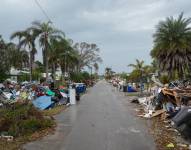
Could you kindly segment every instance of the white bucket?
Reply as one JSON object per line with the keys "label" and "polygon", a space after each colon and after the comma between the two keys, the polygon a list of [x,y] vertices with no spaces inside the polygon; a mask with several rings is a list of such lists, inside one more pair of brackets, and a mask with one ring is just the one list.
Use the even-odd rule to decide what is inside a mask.
{"label": "white bucket", "polygon": [[76,103],[76,94],[75,89],[69,89],[69,94],[70,100],[70,104],[75,105]]}

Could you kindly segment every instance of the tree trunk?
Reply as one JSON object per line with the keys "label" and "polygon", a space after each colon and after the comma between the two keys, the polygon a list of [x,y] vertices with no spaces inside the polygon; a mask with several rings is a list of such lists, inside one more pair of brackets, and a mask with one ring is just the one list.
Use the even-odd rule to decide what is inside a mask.
{"label": "tree trunk", "polygon": [[[46,63],[46,59],[45,56],[46,58],[45,54],[46,56],[45,51],[45,47],[42,52],[43,58],[43,64],[45,67]],[[45,72],[45,69],[44,70]]]}
{"label": "tree trunk", "polygon": [[55,78],[56,66],[54,62],[52,65],[52,76],[54,82],[55,80]]}
{"label": "tree trunk", "polygon": [[48,53],[48,44],[47,37],[47,33],[45,33],[45,51],[44,49],[45,57],[45,65],[46,77],[46,81],[48,81],[48,59],[49,61],[48,56],[49,56]]}
{"label": "tree trunk", "polygon": [[29,67],[30,69],[29,68],[30,72],[30,83],[32,80],[32,72],[33,68],[32,63],[32,52],[30,52],[30,57],[29,55],[30,58],[29,63]]}
{"label": "tree trunk", "polygon": [[45,68],[46,72],[46,81],[48,81],[48,75],[49,77],[48,72],[48,55],[46,50],[46,60],[45,58],[46,62]]}

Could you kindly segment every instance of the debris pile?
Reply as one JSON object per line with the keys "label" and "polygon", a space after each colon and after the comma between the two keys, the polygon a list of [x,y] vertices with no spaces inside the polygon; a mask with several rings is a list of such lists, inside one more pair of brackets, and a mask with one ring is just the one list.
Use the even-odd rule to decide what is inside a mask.
{"label": "debris pile", "polygon": [[80,98],[80,94],[85,92],[86,88],[85,84],[81,83],[74,83],[70,85],[68,86],[70,87],[59,86],[59,88],[54,88],[54,85],[48,84],[43,84],[31,83],[25,82],[20,84],[9,82],[11,81],[6,81],[2,84],[0,84],[0,107],[2,107],[13,104],[17,102],[22,102],[20,103],[27,101],[31,102],[35,107],[40,109],[41,110],[48,109],[53,107],[56,105],[66,105],[70,103],[70,89],[75,89],[76,95],[76,99],[79,100]]}
{"label": "debris pile", "polygon": [[25,82],[20,84],[9,82],[11,81],[6,81],[2,84],[0,84],[0,141],[13,141],[15,138],[27,135],[40,130],[51,128],[54,124],[52,119],[43,115],[44,110],[50,109],[56,106],[61,105],[65,105],[69,106],[75,100],[80,100],[80,94],[85,92],[86,88],[85,84],[81,83],[73,83],[66,87],[60,85],[58,88],[54,88],[53,84],[41,84]]}
{"label": "debris pile", "polygon": [[130,101],[133,103],[138,103],[142,106],[144,111],[140,114],[138,116],[146,118],[152,118],[160,115],[162,120],[170,120],[171,124],[170,123],[170,127],[177,129],[185,138],[187,138],[191,139],[191,88],[190,84],[177,84],[172,82],[168,85],[164,85],[163,87],[156,86],[152,88],[152,95],[148,97],[144,97],[133,99]]}

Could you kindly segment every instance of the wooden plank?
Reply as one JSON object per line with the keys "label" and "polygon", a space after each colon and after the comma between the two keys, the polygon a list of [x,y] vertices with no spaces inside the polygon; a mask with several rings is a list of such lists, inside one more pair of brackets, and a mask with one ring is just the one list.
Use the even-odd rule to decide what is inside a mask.
{"label": "wooden plank", "polygon": [[161,109],[162,110],[157,110],[156,112],[152,114],[151,118],[158,116],[166,112],[165,110]]}

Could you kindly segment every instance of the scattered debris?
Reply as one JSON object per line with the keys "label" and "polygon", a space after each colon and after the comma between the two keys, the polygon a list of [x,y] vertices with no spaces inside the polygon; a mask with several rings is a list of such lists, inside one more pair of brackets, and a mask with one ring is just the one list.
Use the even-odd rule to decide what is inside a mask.
{"label": "scattered debris", "polygon": [[12,136],[7,136],[4,135],[0,136],[1,139],[5,139],[10,142],[11,141],[13,141],[14,137]]}
{"label": "scattered debris", "polygon": [[188,146],[189,145],[185,144],[178,143],[177,146],[185,148],[188,148]]}
{"label": "scattered debris", "polygon": [[166,147],[169,148],[174,148],[174,144],[173,143],[169,143],[169,145],[168,143]]}

